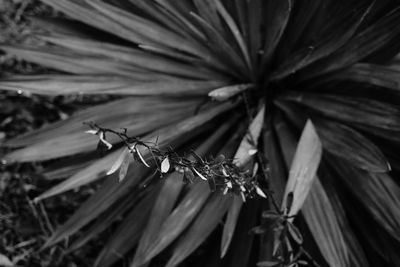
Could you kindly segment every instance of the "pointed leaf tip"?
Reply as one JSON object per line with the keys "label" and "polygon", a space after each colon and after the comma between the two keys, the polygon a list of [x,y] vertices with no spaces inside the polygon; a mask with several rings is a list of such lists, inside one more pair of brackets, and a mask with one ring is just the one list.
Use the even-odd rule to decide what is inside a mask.
{"label": "pointed leaf tip", "polygon": [[207,178],[206,178],[198,171],[194,168],[192,168],[195,173],[203,180],[207,180]]}
{"label": "pointed leaf tip", "polygon": [[[289,173],[289,178],[286,187],[284,197],[282,204],[282,209],[287,211],[289,216],[296,215],[301,208],[312,186],[321,159],[322,151],[322,145],[318,136],[315,128],[311,120],[308,120],[301,135]],[[288,200],[288,196],[291,192],[293,195],[293,203],[289,209],[286,208]]]}
{"label": "pointed leaf tip", "polygon": [[129,150],[126,148],[125,148],[118,157],[116,161],[114,163],[110,169],[110,170],[105,174],[110,175],[114,173],[120,168],[124,161],[127,155],[129,155]]}

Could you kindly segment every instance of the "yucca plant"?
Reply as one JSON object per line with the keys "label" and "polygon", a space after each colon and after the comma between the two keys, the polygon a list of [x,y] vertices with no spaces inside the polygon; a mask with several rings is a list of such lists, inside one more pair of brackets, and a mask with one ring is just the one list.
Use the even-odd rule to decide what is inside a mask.
{"label": "yucca plant", "polygon": [[[47,73],[36,75],[3,75],[0,88],[47,95],[106,94],[120,96],[108,102],[76,113],[69,118],[7,141],[4,145],[16,148],[4,158],[8,162],[48,161],[53,164],[44,173],[49,179],[67,178],[58,185],[38,197],[38,201],[102,179],[102,185],[48,241],[47,247],[81,231],[80,235],[72,239],[71,251],[81,248],[91,239],[112,226],[117,228],[94,264],[110,267],[124,255],[132,256],[131,267],[165,262],[168,266],[177,266],[195,251],[198,256],[193,266],[283,266],[275,256],[276,239],[270,230],[261,236],[249,234],[250,229],[268,229],[269,212],[273,206],[301,209],[300,216],[287,218],[300,228],[305,241],[299,242],[306,253],[302,256],[310,265],[331,266],[400,266],[398,253],[400,237],[400,189],[396,177],[400,168],[398,150],[400,146],[399,70],[400,8],[397,1],[187,0],[106,0],[42,0],[65,15],[60,18],[32,18],[33,32],[28,44],[2,44],[0,48],[8,54],[47,67]],[[200,161],[213,162],[220,153],[244,170],[253,171],[258,164],[256,189],[268,195],[268,199],[232,193],[211,192],[208,183],[197,181],[184,186],[181,173],[159,165],[163,159],[150,153],[151,149],[144,149],[126,162],[121,155],[130,139],[155,145],[157,149],[189,158],[189,152]],[[318,174],[309,185],[299,182],[305,188],[299,196],[291,179],[285,189],[286,177],[312,177],[319,164]],[[91,129],[82,122],[92,123],[93,131],[112,149],[99,158],[96,148],[97,138],[84,132]],[[317,142],[301,142],[292,165],[298,138],[307,120],[311,121],[303,132],[304,140],[321,140],[323,153],[320,165]],[[170,172],[161,176],[154,169]],[[288,262],[290,267],[304,262]]]}

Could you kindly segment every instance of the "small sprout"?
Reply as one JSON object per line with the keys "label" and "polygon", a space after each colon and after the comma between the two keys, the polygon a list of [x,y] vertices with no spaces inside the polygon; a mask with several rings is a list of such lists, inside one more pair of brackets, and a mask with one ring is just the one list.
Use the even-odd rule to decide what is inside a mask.
{"label": "small sprout", "polygon": [[246,192],[246,188],[242,185],[240,185],[240,188],[242,192]]}
{"label": "small sprout", "polygon": [[246,198],[244,193],[243,192],[242,190],[240,193],[240,194],[242,198],[243,202],[246,202]]}
{"label": "small sprout", "polygon": [[253,177],[255,177],[258,171],[259,165],[257,162],[255,162],[253,167],[252,176]]}
{"label": "small sprout", "polygon": [[232,189],[233,186],[231,181],[228,181],[227,184],[226,184],[229,189]]}
{"label": "small sprout", "polygon": [[141,153],[137,148],[136,150],[136,145],[134,148],[136,152],[136,153],[141,161],[146,167],[150,168],[150,167],[147,162],[146,162],[141,154]]}
{"label": "small sprout", "polygon": [[222,168],[222,174],[226,177],[230,177],[226,170],[226,169],[223,165]]}
{"label": "small sprout", "polygon": [[101,143],[103,143],[107,148],[109,151],[112,147],[112,143],[111,145],[105,138],[105,134],[104,131],[100,131],[99,136]]}
{"label": "small sprout", "polygon": [[255,155],[258,151],[257,149],[251,149],[248,151],[248,155],[251,156]]}
{"label": "small sprout", "polygon": [[228,185],[227,187],[226,185],[223,191],[223,195],[226,195],[229,189]]}
{"label": "small sprout", "polygon": [[85,133],[92,134],[92,135],[96,135],[100,132],[98,130],[94,130],[93,129],[85,131]]}
{"label": "small sprout", "polygon": [[262,192],[261,188],[256,185],[255,184],[255,189],[257,194],[263,198],[267,198],[267,197],[263,191]]}
{"label": "small sprout", "polygon": [[170,162],[168,158],[169,157],[165,157],[162,162],[161,165],[161,172],[163,173],[167,173],[169,171],[170,167]]}
{"label": "small sprout", "polygon": [[103,155],[109,150],[107,145],[105,144],[100,140],[99,139],[97,146],[97,150],[101,153],[99,154]]}
{"label": "small sprout", "polygon": [[125,159],[127,156],[129,160],[129,150],[125,149],[124,149],[112,166],[108,172],[105,174],[110,175],[116,172],[121,166],[125,160]]}
{"label": "small sprout", "polygon": [[197,175],[203,180],[207,180],[207,178],[206,178],[198,171],[193,167],[192,170],[193,168],[193,170],[196,174]]}

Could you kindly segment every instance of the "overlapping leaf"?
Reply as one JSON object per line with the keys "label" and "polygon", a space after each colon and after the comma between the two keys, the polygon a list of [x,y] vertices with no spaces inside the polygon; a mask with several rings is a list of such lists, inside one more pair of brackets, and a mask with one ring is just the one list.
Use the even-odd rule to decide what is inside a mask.
{"label": "overlapping leaf", "polygon": [[282,99],[295,102],[317,111],[323,115],[342,122],[350,124],[354,127],[358,127],[358,125],[365,126],[369,128],[376,128],[391,131],[400,131],[400,109],[394,105],[367,98],[359,98],[335,95],[330,95],[326,94],[322,95],[307,93],[290,93],[282,97]]}
{"label": "overlapping leaf", "polygon": [[358,197],[368,210],[384,229],[390,233],[393,238],[400,240],[400,189],[399,187],[387,173],[372,173],[357,169],[350,165],[345,164],[341,161],[330,162],[337,170],[343,179],[343,180],[356,196]]}
{"label": "overlapping leaf", "polygon": [[[255,138],[245,138],[238,151],[240,167],[251,167],[253,153],[268,161],[271,177],[266,182],[271,185],[279,204],[285,203],[289,191],[295,193],[291,214],[296,214],[306,199],[302,209],[305,220],[325,260],[332,266],[368,266],[363,248],[386,261],[399,262],[394,252],[399,240],[399,187],[386,172],[391,168],[381,150],[393,161],[395,152],[390,142],[400,142],[400,112],[395,99],[388,99],[388,95],[396,95],[399,89],[398,66],[396,59],[381,66],[383,61],[398,53],[400,10],[397,3],[390,1],[319,1],[203,0],[148,0],[113,1],[90,0],[42,0],[62,13],[69,19],[33,19],[35,39],[28,45],[2,44],[0,49],[19,58],[51,69],[50,74],[32,75],[4,75],[0,83],[0,89],[52,95],[79,94],[102,94],[131,95],[136,97],[118,100],[79,112],[62,122],[55,123],[8,141],[6,145],[19,148],[7,155],[8,159],[22,162],[44,160],[73,156],[55,163],[48,173],[50,177],[72,176],[37,199],[45,198],[89,183],[110,174],[100,189],[49,239],[47,246],[56,243],[93,223],[73,245],[73,249],[79,248],[122,216],[127,216],[96,262],[102,266],[109,266],[118,259],[117,253],[125,253],[138,244],[133,266],[146,264],[166,248],[173,248],[168,266],[174,266],[180,263],[209,236],[228,211],[222,236],[221,251],[213,252],[213,258],[226,254],[223,265],[232,266],[255,265],[254,238],[246,232],[258,222],[260,200],[243,205],[240,199],[211,194],[206,183],[196,183],[183,190],[177,173],[170,175],[161,184],[150,178],[150,170],[126,157],[118,159],[120,139],[106,136],[118,148],[99,160],[94,153],[97,137],[83,134],[87,128],[82,121],[94,121],[104,127],[116,129],[126,127],[130,135],[141,136],[145,141],[158,142],[161,148],[183,144],[189,140],[197,141],[208,130],[218,132],[206,143],[216,149],[225,145],[223,151],[233,155],[247,125],[236,122],[242,113],[248,117],[259,112],[249,130],[250,134],[256,133]],[[289,127],[280,116],[282,110],[294,126],[303,127],[306,115],[312,117],[323,146],[342,180],[337,182],[324,170],[311,187],[320,158],[320,149],[300,143],[294,166],[289,175],[289,188],[283,193],[286,174],[283,158],[289,167],[296,146]],[[349,199],[346,192],[338,192],[342,181],[377,224],[386,231],[381,239],[374,232],[361,247],[357,239],[368,234],[367,222],[360,222],[358,209],[351,210],[352,223],[348,223],[349,208],[340,202]],[[388,88],[385,97],[374,98],[365,88],[370,85]],[[202,106],[200,97],[206,97],[209,92],[227,103]],[[358,89],[345,92],[338,84],[356,80]],[[219,138],[234,124],[238,125],[225,144]],[[310,182],[304,188],[292,182],[300,175]],[[150,153],[143,151],[144,159],[153,167]],[[235,109],[237,97],[245,100],[241,108]],[[171,165],[162,164],[162,172],[172,171]],[[257,141],[259,136],[263,137],[263,151]],[[352,228],[356,225],[362,229],[355,235]],[[303,173],[292,174],[304,164]],[[269,241],[263,238],[262,248],[267,247]],[[219,121],[212,119],[223,114],[227,115]],[[152,181],[146,188],[142,187],[145,180]],[[387,255],[381,247],[391,247]]]}
{"label": "overlapping leaf", "polygon": [[[348,254],[346,245],[344,243],[344,235],[338,221],[338,217],[335,213],[329,200],[326,195],[319,181],[316,186],[312,186],[309,197],[304,201],[306,201],[303,207],[303,213],[310,230],[314,237],[321,252],[329,264],[333,266],[348,266]],[[280,142],[286,162],[287,166],[295,154],[295,142],[292,135],[285,124],[282,122],[277,122],[275,126],[280,138]],[[327,203],[324,207],[321,203]]]}

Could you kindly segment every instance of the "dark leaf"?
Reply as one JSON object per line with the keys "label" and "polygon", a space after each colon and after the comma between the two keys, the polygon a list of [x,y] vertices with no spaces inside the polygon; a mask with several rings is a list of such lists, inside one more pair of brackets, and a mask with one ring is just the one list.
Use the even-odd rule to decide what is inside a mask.
{"label": "dark leaf", "polygon": [[[354,34],[365,17],[373,6],[372,3],[368,8],[359,15],[347,14],[347,17],[344,17],[340,23],[347,26],[345,27],[339,27],[338,25],[329,32],[325,38],[324,38],[318,43],[312,46],[305,48],[290,56],[287,62],[283,63],[272,75],[271,79],[281,79],[289,75],[294,73],[300,69],[303,68],[320,59],[326,57],[336,51],[348,41]],[[313,3],[311,8],[315,10],[316,6],[318,3],[314,1],[307,1]],[[307,17],[312,17],[308,14],[309,10],[303,7]],[[292,33],[287,35],[293,37]],[[302,2],[301,6],[305,6]]]}
{"label": "dark leaf", "polygon": [[282,98],[285,100],[295,102],[314,110],[323,115],[336,120],[349,124],[354,127],[357,127],[358,125],[365,126],[372,129],[375,128],[393,131],[400,131],[400,110],[397,106],[366,98],[359,98],[336,95],[331,95],[325,94],[323,95],[307,93],[289,93]]}
{"label": "dark leaf", "polygon": [[357,169],[337,159],[330,162],[341,176],[342,179],[349,188],[359,199],[382,227],[391,234],[393,238],[400,240],[400,188],[387,173],[372,173]]}
{"label": "dark leaf", "polygon": [[350,163],[364,170],[372,172],[386,172],[391,170],[389,163],[383,154],[377,146],[361,134],[353,129],[342,124],[336,123],[332,121],[322,120],[316,120],[315,123],[323,145],[326,150],[338,157],[344,158]]}
{"label": "dark leaf", "polygon": [[[388,43],[396,38],[400,32],[400,30],[396,26],[400,21],[400,8],[397,7],[392,10],[375,23],[359,33],[354,37],[352,38],[335,53],[318,63],[305,70],[302,79],[312,77],[326,73],[335,71],[339,69],[347,67],[365,58],[383,47]],[[392,29],[389,32],[388,29]]]}
{"label": "dark leaf", "polygon": [[211,177],[207,179],[208,184],[211,192],[215,192],[216,190],[216,186],[215,181],[213,177]]}
{"label": "dark leaf", "polygon": [[225,255],[231,243],[237,223],[238,217],[239,219],[239,214],[243,204],[243,202],[240,197],[234,195],[233,198],[232,202],[231,202],[227,213],[227,217],[224,226],[221,243],[221,257],[222,259]]}

